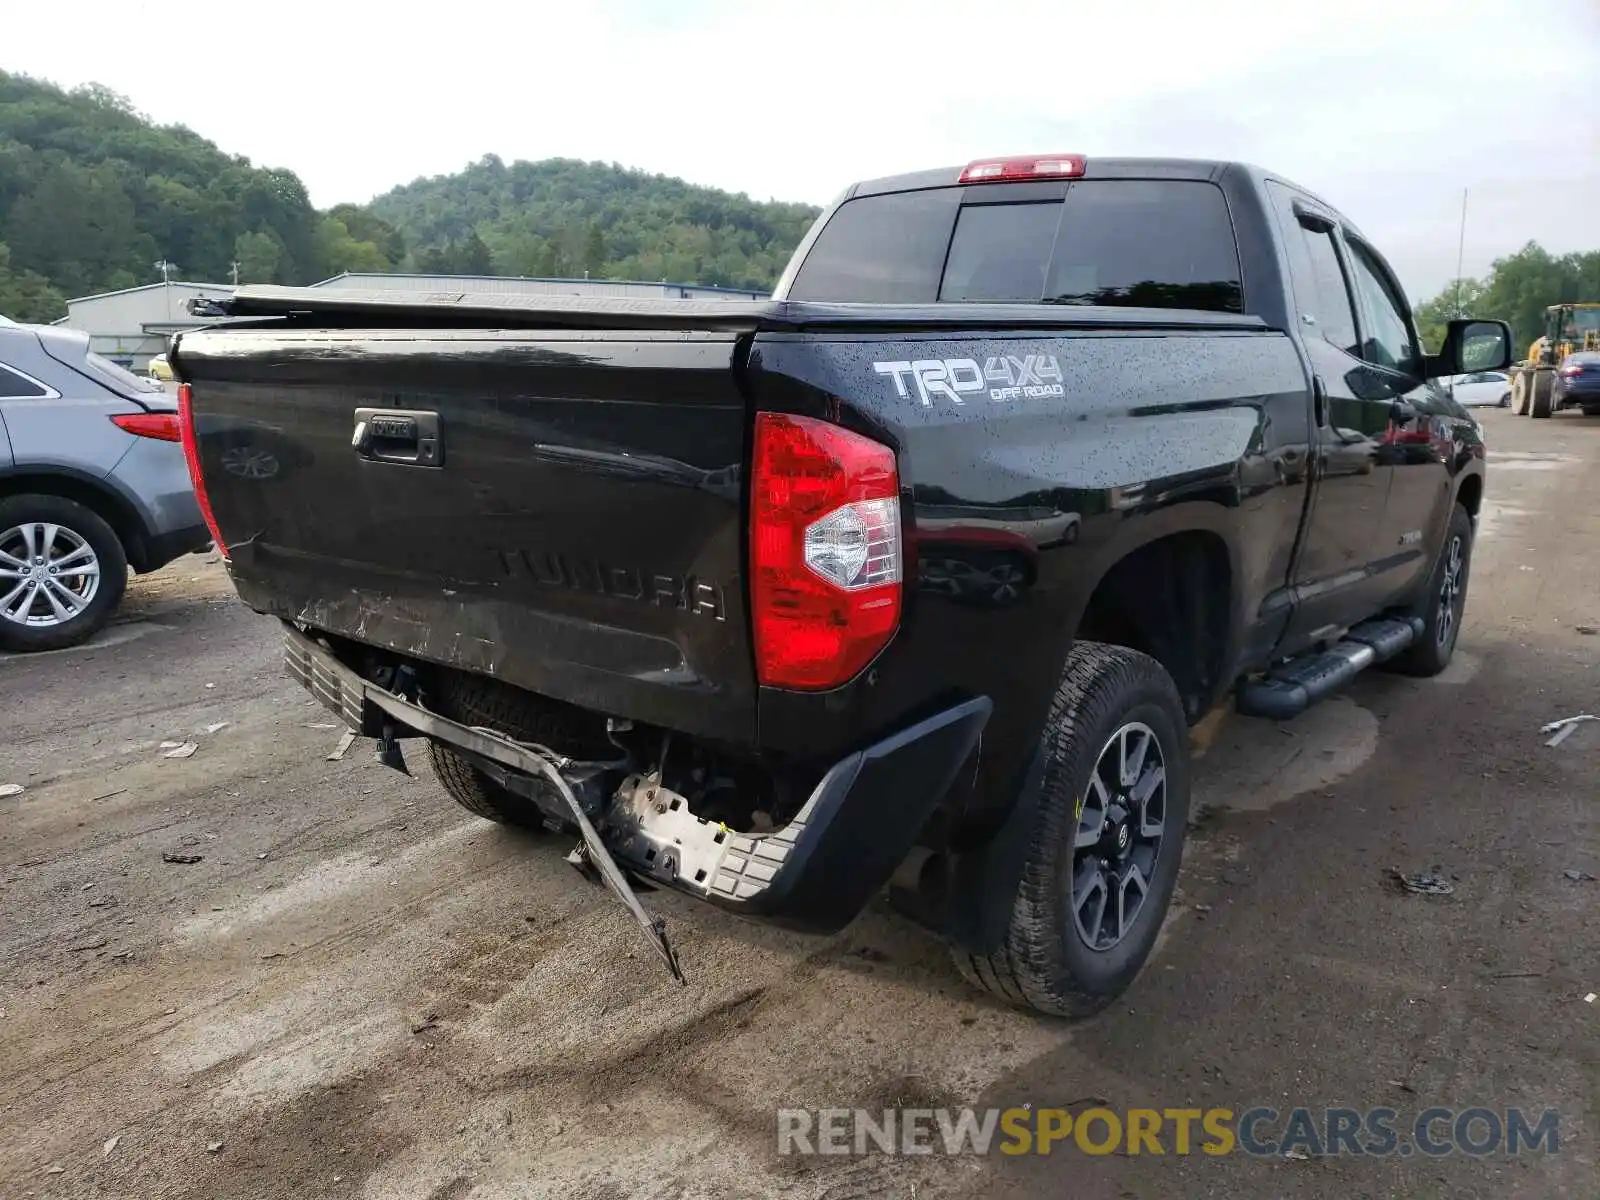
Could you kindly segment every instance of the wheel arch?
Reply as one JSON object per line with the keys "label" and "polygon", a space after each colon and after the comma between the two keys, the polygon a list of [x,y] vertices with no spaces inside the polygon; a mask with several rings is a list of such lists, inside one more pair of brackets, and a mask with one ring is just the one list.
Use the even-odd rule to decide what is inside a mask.
{"label": "wheel arch", "polygon": [[1112,539],[1091,564],[1081,606],[1069,621],[1070,635],[1060,654],[1063,661],[1073,641],[1086,640],[1127,647],[1154,657],[1174,678],[1191,724],[1204,715],[1227,689],[1239,656],[1245,624],[1241,557],[1235,534],[1238,510],[1218,503],[1201,501],[1174,505],[1126,525],[1126,535]]}
{"label": "wheel arch", "polygon": [[44,494],[58,496],[83,505],[105,520],[117,535],[129,563],[136,572],[144,572],[148,561],[146,550],[147,526],[134,500],[106,479],[69,467],[47,466],[26,466],[0,471],[0,499],[26,494]]}
{"label": "wheel arch", "polygon": [[1456,499],[1466,510],[1476,524],[1480,512],[1484,489],[1484,477],[1482,473],[1474,471],[1463,475],[1457,486]]}

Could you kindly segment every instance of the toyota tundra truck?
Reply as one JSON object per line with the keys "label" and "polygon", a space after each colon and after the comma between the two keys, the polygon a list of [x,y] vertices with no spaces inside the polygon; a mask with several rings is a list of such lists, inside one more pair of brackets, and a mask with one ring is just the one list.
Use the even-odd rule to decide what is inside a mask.
{"label": "toyota tundra truck", "polygon": [[682,979],[675,942],[640,894],[667,887],[731,912],[812,932],[839,931],[878,893],[948,940],[966,977],[1002,998],[1054,1015],[1083,1016],[1120,994],[1147,958],[1174,890],[1190,809],[1189,727],[1224,701],[1260,718],[1288,719],[1374,663],[1421,677],[1443,671],[1458,639],[1486,470],[1479,426],[1435,381],[1509,362],[1509,331],[1499,322],[1456,319],[1435,354],[1424,350],[1400,284],[1376,247],[1333,206],[1276,174],[1239,163],[1051,156],[998,159],[854,184],[820,215],[767,301],[663,301],[250,287],[196,310],[223,320],[175,339],[184,444],[207,522],[245,604],[283,623],[287,669],[396,768],[420,740],[445,791],[478,816],[571,839],[570,861],[621,896],[668,968]]}

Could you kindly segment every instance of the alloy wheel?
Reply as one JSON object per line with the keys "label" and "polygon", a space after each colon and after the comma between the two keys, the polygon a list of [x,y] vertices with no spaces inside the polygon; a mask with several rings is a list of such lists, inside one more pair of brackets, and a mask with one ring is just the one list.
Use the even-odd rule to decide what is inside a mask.
{"label": "alloy wheel", "polygon": [[1165,761],[1158,738],[1148,725],[1134,720],[1119,727],[1102,748],[1088,782],[1079,810],[1074,846],[1070,890],[1074,927],[1086,946],[1097,951],[1111,950],[1127,936],[1149,897],[1166,827],[1167,789]]}
{"label": "alloy wheel", "polygon": [[84,537],[63,525],[32,521],[0,531],[0,619],[33,628],[61,626],[82,614],[94,599],[101,582],[101,566],[97,555]]}
{"label": "alloy wheel", "polygon": [[1441,648],[1449,646],[1457,630],[1459,602],[1464,588],[1465,558],[1464,540],[1460,535],[1453,535],[1448,547],[1444,574],[1439,593],[1436,626],[1436,645]]}

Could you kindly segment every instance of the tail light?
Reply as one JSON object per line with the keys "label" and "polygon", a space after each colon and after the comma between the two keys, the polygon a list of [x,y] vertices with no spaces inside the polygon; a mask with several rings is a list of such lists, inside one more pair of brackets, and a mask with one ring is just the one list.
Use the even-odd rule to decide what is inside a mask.
{"label": "tail light", "polygon": [[1584,364],[1568,363],[1560,368],[1559,374],[1567,378],[1578,376],[1584,372]]}
{"label": "tail light", "polygon": [[219,529],[207,492],[199,461],[192,403],[192,391],[190,383],[181,383],[178,388],[179,421],[183,451],[200,512],[218,552],[224,559],[228,559],[228,549]]}
{"label": "tail light", "polygon": [[111,416],[112,422],[125,431],[133,435],[169,442],[177,442],[182,440],[178,414],[168,413],[138,413]]}
{"label": "tail light", "polygon": [[896,461],[892,449],[857,434],[818,420],[776,413],[756,414],[752,480],[752,600],[758,680],[765,686],[804,691],[828,690],[850,681],[881,651],[896,631],[901,611],[903,565]]}
{"label": "tail light", "polygon": [[1078,154],[1057,155],[981,160],[968,164],[957,181],[961,184],[1081,177],[1086,169],[1086,157]]}

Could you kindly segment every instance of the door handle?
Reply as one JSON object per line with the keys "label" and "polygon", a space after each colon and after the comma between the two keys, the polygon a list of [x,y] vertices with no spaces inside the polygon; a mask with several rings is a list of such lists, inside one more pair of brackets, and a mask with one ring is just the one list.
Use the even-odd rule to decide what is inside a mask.
{"label": "door handle", "polygon": [[359,408],[355,410],[355,425],[352,437],[352,447],[358,455],[370,461],[433,467],[442,466],[444,452],[438,413],[415,410]]}
{"label": "door handle", "polygon": [[1416,408],[1405,400],[1398,399],[1391,402],[1390,413],[1392,421],[1397,424],[1405,424],[1416,418],[1417,414]]}

